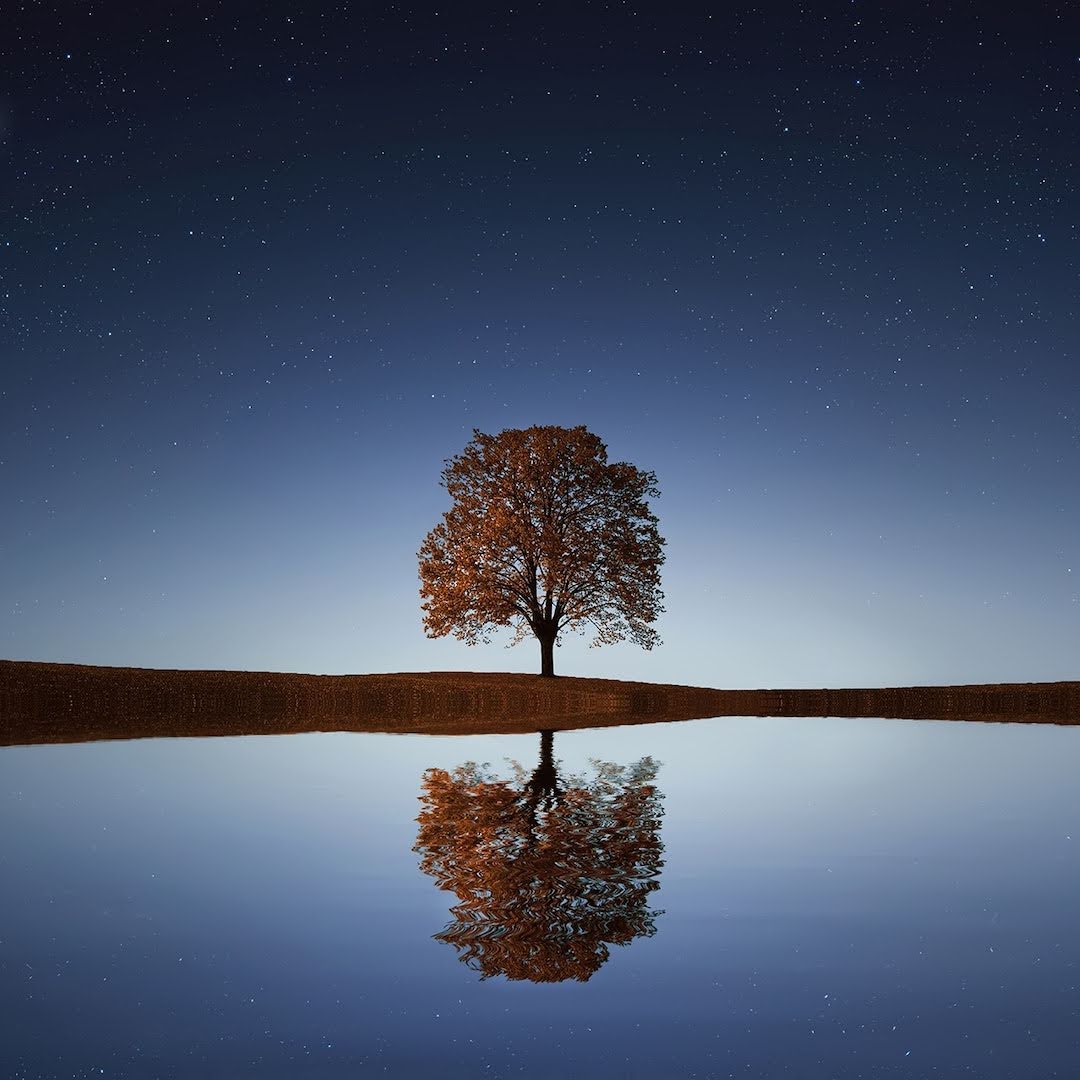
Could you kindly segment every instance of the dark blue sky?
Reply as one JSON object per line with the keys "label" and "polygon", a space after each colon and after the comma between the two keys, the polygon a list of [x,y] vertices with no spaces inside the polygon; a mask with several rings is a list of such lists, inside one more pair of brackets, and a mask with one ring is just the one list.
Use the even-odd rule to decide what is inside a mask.
{"label": "dark blue sky", "polygon": [[557,655],[557,671],[722,685],[819,685],[1074,678],[1080,641],[1080,370],[1077,361],[1079,18],[1063,4],[972,4],[540,5],[460,12],[380,5],[22,6],[0,37],[0,224],[0,655],[16,658],[122,664],[328,671],[538,668],[536,645],[474,649],[422,636],[415,551],[446,505],[438,472],[476,429],[586,423],[618,458],[657,472],[663,497],[654,505],[668,542],[661,649],[590,649],[574,638]]}

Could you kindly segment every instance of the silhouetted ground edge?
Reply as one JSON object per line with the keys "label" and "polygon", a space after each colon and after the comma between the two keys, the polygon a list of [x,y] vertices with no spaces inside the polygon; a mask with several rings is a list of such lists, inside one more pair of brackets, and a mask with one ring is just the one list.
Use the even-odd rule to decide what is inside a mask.
{"label": "silhouetted ground edge", "polygon": [[206,736],[334,731],[352,731],[445,734],[517,733],[727,716],[839,716],[1066,724],[1080,723],[1080,682],[1032,683],[866,689],[723,690],[614,680],[490,673],[429,673],[327,676],[264,672],[137,669],[0,660],[0,744],[7,745],[169,736]]}

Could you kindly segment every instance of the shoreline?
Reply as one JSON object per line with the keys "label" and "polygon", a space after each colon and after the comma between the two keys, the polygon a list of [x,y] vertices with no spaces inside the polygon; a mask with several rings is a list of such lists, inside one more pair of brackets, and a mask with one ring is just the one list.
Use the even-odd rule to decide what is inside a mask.
{"label": "shoreline", "polygon": [[268,672],[151,669],[0,660],[0,746],[157,737],[186,737],[338,731],[437,734],[507,734],[733,716],[895,718],[1080,725],[1080,682],[973,684],[949,686],[867,688],[722,689],[568,676],[551,678],[515,673],[434,672],[355,675],[314,675]]}

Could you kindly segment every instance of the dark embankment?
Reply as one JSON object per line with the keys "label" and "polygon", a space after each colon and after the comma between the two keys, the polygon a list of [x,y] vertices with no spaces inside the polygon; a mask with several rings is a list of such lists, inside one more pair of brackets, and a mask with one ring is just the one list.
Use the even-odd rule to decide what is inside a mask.
{"label": "dark embankment", "polygon": [[67,742],[166,736],[204,736],[335,731],[402,732],[437,734],[515,733],[725,716],[840,716],[1068,724],[1080,722],[1080,682],[868,689],[718,690],[672,685],[564,677],[549,679],[517,674],[435,673],[337,676],[221,671],[179,671],[0,661],[0,745]]}

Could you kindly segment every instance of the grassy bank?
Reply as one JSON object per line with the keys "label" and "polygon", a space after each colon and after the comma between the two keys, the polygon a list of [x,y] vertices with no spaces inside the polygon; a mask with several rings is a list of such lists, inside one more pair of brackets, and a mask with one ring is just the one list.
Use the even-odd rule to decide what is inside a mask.
{"label": "grassy bank", "polygon": [[169,736],[205,736],[333,731],[404,732],[438,734],[515,733],[735,715],[888,717],[1065,724],[1080,723],[1080,682],[857,689],[720,690],[676,685],[565,677],[545,680],[533,675],[464,672],[326,676],[261,672],[159,670],[9,661],[0,661],[0,745]]}

